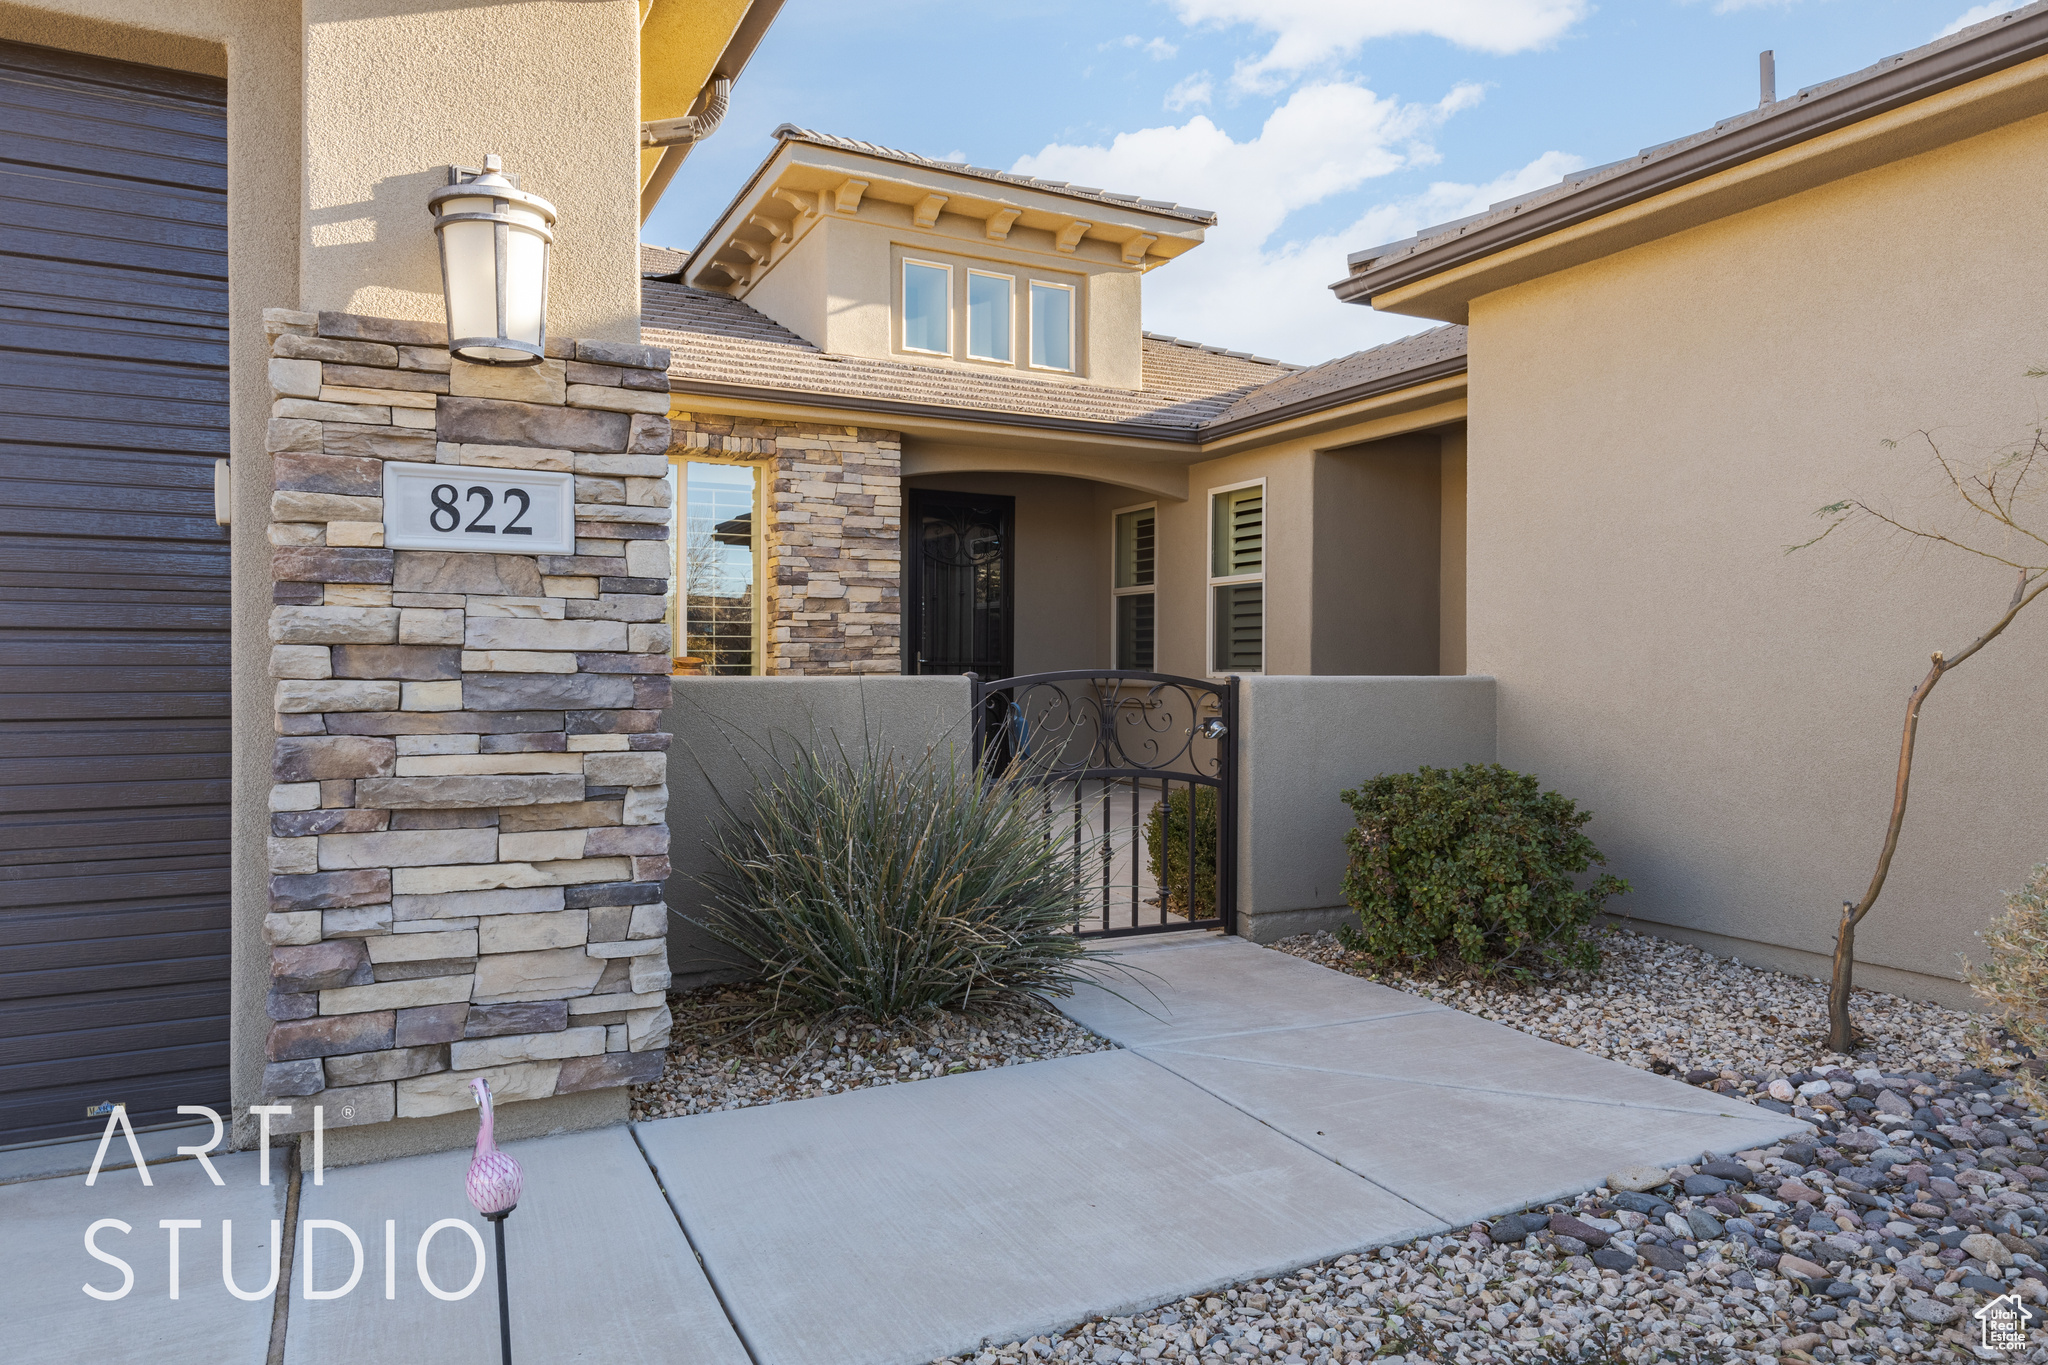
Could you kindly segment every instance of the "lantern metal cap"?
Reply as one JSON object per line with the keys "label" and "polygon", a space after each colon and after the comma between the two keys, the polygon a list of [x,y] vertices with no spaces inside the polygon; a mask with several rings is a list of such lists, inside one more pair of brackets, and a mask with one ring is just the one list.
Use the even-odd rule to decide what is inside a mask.
{"label": "lantern metal cap", "polygon": [[537,213],[551,226],[558,218],[556,207],[544,198],[518,189],[518,174],[504,172],[501,156],[487,155],[482,168],[451,165],[447,168],[448,185],[429,194],[427,202],[429,211],[439,217],[439,205],[452,198],[485,197],[505,200]]}

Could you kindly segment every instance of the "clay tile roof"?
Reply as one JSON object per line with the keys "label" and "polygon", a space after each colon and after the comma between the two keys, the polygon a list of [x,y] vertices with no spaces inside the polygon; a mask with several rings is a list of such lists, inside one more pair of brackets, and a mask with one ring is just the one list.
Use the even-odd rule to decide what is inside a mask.
{"label": "clay tile roof", "polygon": [[1029,378],[1000,371],[975,371],[906,361],[828,354],[739,300],[668,281],[647,278],[642,285],[642,333],[646,343],[671,350],[670,376],[676,392],[827,404],[1075,429],[1113,430],[1133,437],[1190,441],[1259,425],[1463,371],[1466,329],[1446,326],[1307,369],[1149,332],[1141,339],[1145,386],[1136,391]]}
{"label": "clay tile roof", "polygon": [[647,343],[671,349],[670,376],[677,392],[793,399],[850,400],[853,405],[889,409],[913,408],[972,417],[991,413],[1040,425],[1117,427],[1132,435],[1186,440],[1243,397],[1296,368],[1214,348],[1147,336],[1143,341],[1145,387],[1134,391],[894,360],[828,354],[742,302],[722,294],[652,279],[642,282],[642,333]]}
{"label": "clay tile roof", "polygon": [[865,154],[902,163],[1040,190],[1075,198],[1136,209],[1208,225],[1216,222],[1216,212],[1179,205],[1175,203],[1042,179],[950,161],[943,161],[900,150],[807,129],[786,123],[773,130],[777,140],[802,142]]}
{"label": "clay tile roof", "polygon": [[1463,371],[1467,347],[1467,329],[1460,325],[1447,325],[1285,375],[1241,397],[1212,420],[1212,426],[1254,424],[1261,416],[1277,420],[1287,411],[1324,405],[1324,400],[1342,401],[1341,396],[1364,390],[1384,390]]}
{"label": "clay tile roof", "polygon": [[643,244],[639,247],[640,273],[643,278],[677,278],[688,258],[689,253],[678,249]]}
{"label": "clay tile roof", "polygon": [[1896,107],[2048,53],[2048,3],[2036,0],[1872,65],[1723,119],[1712,127],[1640,150],[1635,155],[1573,172],[1557,183],[1492,205],[1484,212],[1424,228],[1414,236],[1348,254],[1346,278],[1329,286],[1339,297],[1353,302],[1586,219]]}

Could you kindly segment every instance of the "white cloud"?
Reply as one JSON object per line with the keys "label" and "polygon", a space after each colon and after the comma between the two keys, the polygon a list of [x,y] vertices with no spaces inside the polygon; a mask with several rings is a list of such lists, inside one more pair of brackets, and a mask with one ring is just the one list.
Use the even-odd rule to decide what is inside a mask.
{"label": "white cloud", "polygon": [[1116,42],[1102,44],[1098,50],[1103,50],[1115,46],[1138,49],[1155,61],[1164,61],[1178,54],[1178,46],[1161,37],[1154,37],[1148,40],[1134,34],[1128,34]]}
{"label": "white cloud", "polygon": [[1231,82],[1239,89],[1271,93],[1293,76],[1350,58],[1367,41],[1391,36],[1430,35],[1478,51],[1505,54],[1540,47],[1556,39],[1590,11],[1589,0],[1171,0],[1178,17],[1190,26],[1247,24],[1274,37],[1272,46],[1262,57],[1238,63]]}
{"label": "white cloud", "polygon": [[1434,325],[1336,302],[1326,287],[1344,274],[1346,255],[1550,183],[1584,163],[1555,151],[1486,185],[1440,183],[1410,198],[1370,207],[1344,229],[1303,241],[1274,242],[1290,213],[1362,187],[1370,179],[1437,161],[1427,136],[1446,118],[1481,98],[1477,86],[1459,86],[1435,104],[1403,104],[1352,83],[1305,85],[1271,114],[1256,137],[1237,142],[1201,114],[1182,125],[1119,134],[1108,147],[1054,144],[1015,163],[1014,171],[1216,209],[1220,218],[1201,247],[1146,277],[1147,328],[1305,363],[1320,361]]}
{"label": "white cloud", "polygon": [[1164,106],[1171,110],[1178,111],[1211,103],[1213,96],[1213,82],[1209,73],[1205,70],[1185,77],[1174,85],[1164,97]]}
{"label": "white cloud", "polygon": [[1945,37],[1971,26],[2020,7],[2027,0],[1992,0],[1992,2],[1977,5],[1963,13],[1939,32],[1936,37]]}
{"label": "white cloud", "polygon": [[946,154],[933,159],[944,162],[963,164],[968,164],[968,158],[964,150],[956,149]]}

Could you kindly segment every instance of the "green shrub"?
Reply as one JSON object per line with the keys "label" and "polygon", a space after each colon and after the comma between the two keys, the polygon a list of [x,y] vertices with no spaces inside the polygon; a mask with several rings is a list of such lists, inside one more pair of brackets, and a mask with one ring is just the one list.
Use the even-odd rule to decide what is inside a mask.
{"label": "green shrub", "polygon": [[[1216,883],[1219,793],[1215,787],[1179,787],[1152,807],[1146,818],[1145,836],[1150,872],[1160,894],[1162,907],[1169,913],[1200,921],[1216,916]],[[1191,790],[1194,814],[1193,851],[1195,865],[1190,906],[1188,822]]]}
{"label": "green shrub", "polygon": [[706,930],[754,965],[767,985],[762,1016],[813,1019],[849,1012],[878,1021],[1030,995],[1061,995],[1104,970],[1100,957],[1088,961],[1075,929],[1084,912],[1074,852],[1062,841],[1047,840],[1035,789],[1017,781],[990,780],[938,748],[910,761],[874,746],[855,756],[814,743],[761,775],[748,811],[729,810],[711,845],[718,865]]}
{"label": "green shrub", "polygon": [[1593,817],[1556,792],[1541,791],[1537,778],[1496,765],[1471,765],[1457,770],[1422,768],[1413,773],[1383,775],[1341,795],[1358,818],[1345,840],[1351,857],[1343,889],[1362,926],[1339,931],[1344,946],[1376,959],[1420,968],[1462,963],[1466,972],[1527,974],[1536,966],[1590,970],[1598,965],[1600,951],[1586,931],[1604,899],[1629,889],[1624,881],[1605,872],[1581,889],[1577,875],[1605,860],[1581,829]]}
{"label": "green shrub", "polygon": [[2048,1054],[2048,863],[2034,868],[2024,888],[2007,896],[2005,911],[1979,934],[1990,951],[1990,960],[1981,967],[1966,967],[1971,985],[2003,1022],[2011,1037],[2038,1055]]}

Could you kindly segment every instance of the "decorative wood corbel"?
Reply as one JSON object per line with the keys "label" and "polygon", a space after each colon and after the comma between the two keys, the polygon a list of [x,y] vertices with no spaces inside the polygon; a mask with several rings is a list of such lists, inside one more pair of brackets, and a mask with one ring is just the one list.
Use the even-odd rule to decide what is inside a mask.
{"label": "decorative wood corbel", "polygon": [[994,241],[1005,241],[1011,228],[1020,216],[1021,209],[1005,207],[999,210],[985,219],[985,230],[987,238]]}

